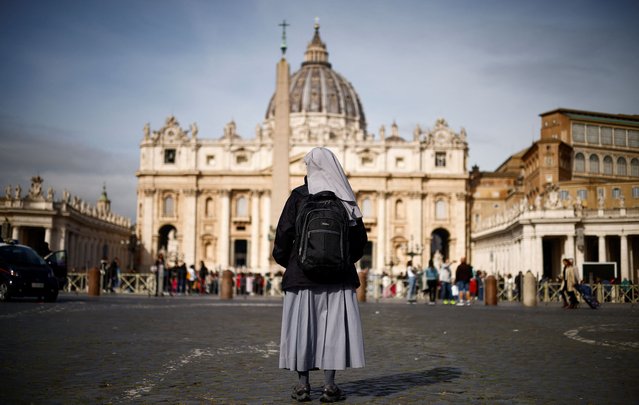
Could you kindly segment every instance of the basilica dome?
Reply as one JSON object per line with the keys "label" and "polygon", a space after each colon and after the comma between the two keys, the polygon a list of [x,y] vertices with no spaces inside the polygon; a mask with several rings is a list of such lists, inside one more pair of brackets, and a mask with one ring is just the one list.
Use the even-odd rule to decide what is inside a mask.
{"label": "basilica dome", "polygon": [[[290,77],[290,108],[291,116],[308,113],[320,113],[315,115],[322,115],[342,118],[352,123],[358,129],[365,131],[366,125],[363,109],[359,97],[351,83],[333,69],[328,61],[328,53],[325,45],[322,41],[319,34],[319,24],[315,24],[315,32],[313,38],[307,47],[301,68]],[[267,120],[275,118],[275,95],[270,100],[266,115]]]}

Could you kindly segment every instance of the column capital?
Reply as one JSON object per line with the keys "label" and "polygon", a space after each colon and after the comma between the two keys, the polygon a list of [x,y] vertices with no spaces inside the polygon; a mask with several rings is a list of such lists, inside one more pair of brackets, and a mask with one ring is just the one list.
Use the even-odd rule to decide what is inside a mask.
{"label": "column capital", "polygon": [[200,193],[199,192],[197,189],[192,188],[188,189],[184,189],[180,191],[185,195],[190,197],[195,196],[196,196]]}
{"label": "column capital", "polygon": [[150,197],[156,194],[157,190],[153,188],[147,188],[143,189],[143,192],[146,197]]}

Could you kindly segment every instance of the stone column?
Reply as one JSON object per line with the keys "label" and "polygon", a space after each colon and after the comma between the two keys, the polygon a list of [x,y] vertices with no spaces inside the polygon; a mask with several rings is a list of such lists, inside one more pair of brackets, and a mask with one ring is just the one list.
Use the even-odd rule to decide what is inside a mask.
{"label": "stone column", "polygon": [[573,259],[573,265],[577,266],[577,264],[575,254],[575,249],[574,236],[572,235],[567,235],[565,240],[564,243],[564,256]]}
{"label": "stone column", "polygon": [[[408,210],[407,215],[410,224],[411,222],[408,237],[413,236],[413,240],[415,244],[423,244],[422,233],[423,232],[422,225],[423,218],[422,217],[422,213],[421,192],[409,192],[408,195],[409,201],[407,205]],[[424,265],[423,254],[416,256],[415,262],[422,266]]]}
{"label": "stone column", "polygon": [[467,206],[466,198],[467,198],[466,192],[459,192],[455,194],[455,216],[454,220],[456,224],[455,231],[456,234],[454,238],[457,242],[455,247],[458,257],[466,256],[464,257],[472,256],[472,252],[468,249],[467,244],[468,239],[466,234],[467,230],[466,220],[467,216],[466,210]]}
{"label": "stone column", "polygon": [[67,249],[67,242],[68,234],[66,226],[63,226],[59,231],[58,233],[59,237],[58,248],[59,250],[63,250]]}
{"label": "stone column", "polygon": [[44,241],[49,247],[49,249],[53,250],[54,247],[51,245],[52,235],[52,229],[49,227],[45,227],[45,230]]}
{"label": "stone column", "polygon": [[15,224],[12,228],[12,239],[15,240],[19,240],[20,228],[19,226],[15,226]]}
{"label": "stone column", "polygon": [[598,235],[598,248],[599,262],[605,262],[606,260],[606,246],[605,235]]}
{"label": "stone column", "polygon": [[185,200],[183,212],[184,214],[184,226],[181,250],[184,256],[184,260],[187,265],[196,264],[196,253],[197,245],[196,241],[198,217],[197,204],[197,197],[198,193],[196,189],[188,189],[182,191],[185,196]]}
{"label": "stone column", "polygon": [[621,280],[626,279],[630,280],[629,260],[628,243],[627,235],[623,234],[620,237],[620,261],[621,267],[620,271],[621,276]]}
{"label": "stone column", "polygon": [[543,242],[542,244],[543,239],[542,237],[536,236],[534,240],[534,266],[532,270],[533,274],[539,279],[543,273]]}
{"label": "stone column", "polygon": [[271,247],[269,237],[274,235],[270,235],[271,229],[270,230],[271,225],[274,233],[277,224],[270,225],[270,191],[266,190],[263,191],[260,199],[262,207],[261,208],[262,215],[261,216],[261,246],[259,260],[261,268],[266,271],[270,271],[269,265],[271,256]]}
{"label": "stone column", "polygon": [[377,256],[376,261],[376,266],[380,275],[383,271],[387,260],[391,259],[386,257],[386,253],[388,250],[387,242],[386,223],[386,193],[382,191],[377,193],[377,247],[376,252]]}
{"label": "stone column", "polygon": [[220,234],[219,243],[219,253],[218,251],[219,263],[223,269],[227,269],[230,265],[229,260],[230,248],[230,190],[223,190],[220,192],[221,200]]}
{"label": "stone column", "polygon": [[260,211],[259,209],[261,192],[254,190],[251,194],[251,229],[250,252],[250,257],[249,268],[256,272],[260,265],[259,260],[259,252],[260,248],[259,237]]}
{"label": "stone column", "polygon": [[526,267],[532,271],[533,271],[533,266],[534,262],[533,251],[532,246],[533,248],[532,237],[528,233],[528,227],[524,226],[523,238],[521,244],[521,257],[522,259],[520,263],[522,267]]}
{"label": "stone column", "polygon": [[152,265],[156,259],[157,251],[157,246],[153,245],[156,240],[154,233],[160,230],[154,230],[154,224],[155,212],[160,212],[156,208],[156,190],[151,188],[142,190],[143,195],[142,216],[142,223],[140,227],[140,234],[142,246],[143,246],[146,253],[142,259],[142,263],[148,266]]}

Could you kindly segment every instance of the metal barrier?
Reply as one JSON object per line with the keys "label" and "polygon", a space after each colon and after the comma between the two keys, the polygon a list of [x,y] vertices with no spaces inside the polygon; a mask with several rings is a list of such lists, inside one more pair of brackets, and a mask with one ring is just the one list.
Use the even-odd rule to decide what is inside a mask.
{"label": "metal barrier", "polygon": [[[639,303],[639,285],[591,284],[592,294],[602,303]],[[151,273],[122,273],[120,279],[120,286],[117,292],[121,293],[150,295],[155,293],[155,275]],[[542,282],[538,284],[538,299],[539,303],[562,302],[561,289],[561,283]],[[63,291],[72,292],[87,292],[88,287],[86,271],[76,273],[69,273],[67,277],[68,282]],[[375,300],[382,298],[381,283],[381,277],[369,273],[367,295]],[[513,291],[510,295],[503,282],[498,284],[498,301],[517,301],[517,294]],[[399,288],[399,293],[389,299],[405,300],[405,288]],[[265,291],[265,295],[277,295],[282,293],[274,288],[270,291]],[[401,279],[393,278],[392,283],[404,283]],[[426,299],[420,291],[417,299]]]}

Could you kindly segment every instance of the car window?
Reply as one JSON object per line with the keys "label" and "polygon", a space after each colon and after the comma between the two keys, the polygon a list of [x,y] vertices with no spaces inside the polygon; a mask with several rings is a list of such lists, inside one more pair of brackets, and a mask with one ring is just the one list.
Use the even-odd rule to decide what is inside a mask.
{"label": "car window", "polygon": [[18,246],[4,246],[0,248],[0,260],[7,263],[26,266],[31,265],[44,265],[46,264],[42,258],[29,248]]}

